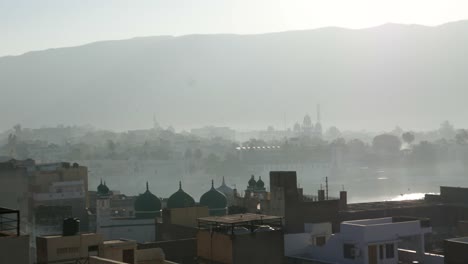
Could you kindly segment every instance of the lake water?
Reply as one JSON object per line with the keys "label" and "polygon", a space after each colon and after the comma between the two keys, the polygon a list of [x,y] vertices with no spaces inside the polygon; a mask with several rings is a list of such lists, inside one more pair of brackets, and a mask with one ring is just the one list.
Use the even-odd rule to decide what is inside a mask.
{"label": "lake water", "polygon": [[[425,193],[439,193],[439,186],[458,186],[463,187],[468,185],[466,167],[460,162],[451,162],[427,168],[415,168],[409,169],[403,168],[381,169],[360,168],[352,167],[341,169],[340,173],[331,173],[329,168],[308,164],[270,164],[252,168],[250,175],[239,175],[234,177],[226,178],[226,183],[232,187],[236,186],[239,191],[245,190],[251,173],[262,177],[268,190],[269,188],[269,170],[292,170],[297,172],[299,186],[304,189],[304,194],[316,195],[318,190],[325,187],[325,176],[329,181],[329,197],[338,197],[340,191],[344,188],[348,193],[348,202],[350,203],[391,200],[416,199],[423,198]],[[183,162],[173,161],[106,161],[82,161],[78,163],[89,167],[89,187],[91,191],[96,188],[101,178],[106,181],[111,190],[118,190],[125,194],[134,195],[145,191],[145,181],[149,182],[151,191],[159,197],[168,197],[178,189],[178,181],[182,180],[184,190],[197,199],[211,187],[211,179],[215,180],[215,187],[220,186],[223,175],[208,175],[202,172],[190,174],[186,171]]]}

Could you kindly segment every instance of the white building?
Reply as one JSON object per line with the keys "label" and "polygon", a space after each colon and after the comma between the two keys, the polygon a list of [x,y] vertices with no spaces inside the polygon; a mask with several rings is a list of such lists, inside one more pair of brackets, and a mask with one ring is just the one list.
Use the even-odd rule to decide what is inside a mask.
{"label": "white building", "polygon": [[414,258],[420,261],[419,263],[443,263],[443,257],[435,257],[424,252],[424,235],[433,231],[428,221],[420,220],[415,218],[393,217],[384,218],[349,221],[341,223],[340,229],[340,233],[330,234],[330,229],[322,227],[318,228],[310,228],[311,233],[299,234],[289,234],[285,236],[285,254],[289,257],[301,259],[310,261],[314,260],[326,263],[355,264],[397,264],[399,260],[399,251],[398,246],[400,242],[404,241],[411,245],[413,250]]}

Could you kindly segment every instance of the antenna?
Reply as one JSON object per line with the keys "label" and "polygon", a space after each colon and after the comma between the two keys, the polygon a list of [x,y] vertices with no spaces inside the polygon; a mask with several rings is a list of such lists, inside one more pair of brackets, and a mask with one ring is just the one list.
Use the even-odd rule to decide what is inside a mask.
{"label": "antenna", "polygon": [[326,200],[328,200],[328,177],[326,177],[325,181],[326,179]]}

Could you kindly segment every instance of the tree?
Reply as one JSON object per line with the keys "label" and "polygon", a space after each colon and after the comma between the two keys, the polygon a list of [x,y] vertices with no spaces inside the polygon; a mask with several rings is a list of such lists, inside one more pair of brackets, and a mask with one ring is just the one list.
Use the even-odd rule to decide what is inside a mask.
{"label": "tree", "polygon": [[414,141],[415,137],[411,132],[406,132],[402,134],[402,140],[408,144],[410,145],[413,141]]}
{"label": "tree", "polygon": [[388,155],[393,155],[397,154],[400,150],[401,144],[399,137],[389,134],[384,134],[374,137],[372,144],[373,149],[379,154]]}
{"label": "tree", "polygon": [[439,134],[443,137],[447,139],[453,139],[453,138],[455,135],[455,131],[454,127],[450,122],[446,120],[440,126],[439,130]]}
{"label": "tree", "polygon": [[431,165],[435,165],[437,158],[436,147],[431,143],[427,141],[421,141],[420,143],[413,148],[412,156],[413,160],[414,163],[418,164]]}
{"label": "tree", "polygon": [[341,133],[339,129],[337,127],[333,126],[331,127],[327,130],[326,135],[327,138],[332,140],[341,137]]}
{"label": "tree", "polygon": [[198,160],[202,158],[203,156],[201,149],[197,148],[195,151],[193,157],[194,155],[194,158]]}
{"label": "tree", "polygon": [[468,131],[464,129],[459,129],[457,132],[456,136],[455,134],[455,140],[457,144],[462,145],[466,145],[468,141]]}
{"label": "tree", "polygon": [[109,139],[107,141],[107,147],[109,151],[109,156],[114,158],[115,154],[116,145],[113,140]]}

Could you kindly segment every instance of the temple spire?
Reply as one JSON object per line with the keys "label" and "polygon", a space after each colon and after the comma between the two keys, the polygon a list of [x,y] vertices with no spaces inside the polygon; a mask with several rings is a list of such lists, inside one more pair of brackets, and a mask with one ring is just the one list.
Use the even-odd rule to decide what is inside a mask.
{"label": "temple spire", "polygon": [[146,185],[146,190],[149,191],[149,185],[147,180]]}
{"label": "temple spire", "polygon": [[212,188],[214,188],[214,182],[213,178],[211,182],[212,184]]}
{"label": "temple spire", "polygon": [[223,175],[222,181],[222,185],[225,185],[225,179]]}
{"label": "temple spire", "polygon": [[179,181],[179,190],[183,189],[182,188],[181,181]]}

